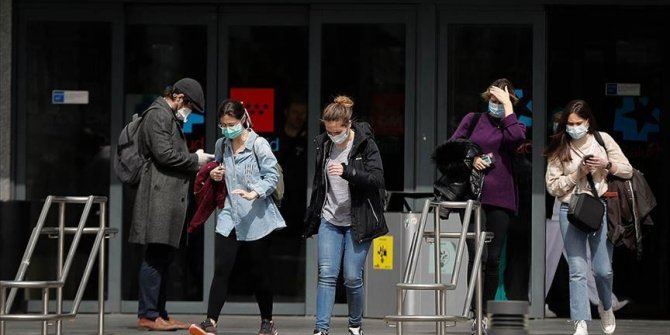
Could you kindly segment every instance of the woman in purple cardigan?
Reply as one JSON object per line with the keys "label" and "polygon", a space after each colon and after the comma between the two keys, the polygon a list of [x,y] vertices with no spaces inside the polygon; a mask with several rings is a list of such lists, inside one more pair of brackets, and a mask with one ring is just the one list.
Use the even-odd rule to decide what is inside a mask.
{"label": "woman in purple cardigan", "polygon": [[[515,151],[525,140],[525,126],[517,119],[512,106],[519,100],[515,95],[513,85],[508,79],[502,78],[494,81],[481,95],[484,100],[488,102],[488,112],[480,114],[470,113],[465,116],[450,139],[464,138],[469,139],[481,147],[483,155],[474,159],[473,165],[475,169],[484,171],[485,175],[481,196],[481,201],[484,214],[481,221],[485,230],[494,233],[494,239],[488,244],[484,264],[484,283],[483,294],[484,302],[494,299],[499,281],[499,260],[503,244],[507,233],[510,217],[518,211],[518,192],[516,183],[514,179],[512,162]],[[474,244],[469,242],[468,247],[470,255],[474,255]],[[469,268],[470,274],[474,257],[470,257]],[[486,303],[483,310],[486,312]]]}

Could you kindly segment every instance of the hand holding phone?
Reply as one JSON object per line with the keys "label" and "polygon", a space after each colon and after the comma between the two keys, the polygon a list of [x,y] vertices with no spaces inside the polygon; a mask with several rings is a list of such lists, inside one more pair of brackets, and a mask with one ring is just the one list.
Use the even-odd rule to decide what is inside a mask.
{"label": "hand holding phone", "polygon": [[495,163],[495,159],[492,153],[488,153],[490,154],[485,154],[480,156],[480,157],[482,160],[487,166],[487,167],[493,165],[491,164]]}
{"label": "hand holding phone", "polygon": [[587,161],[595,156],[592,154],[588,154],[583,156],[582,164],[586,165]]}

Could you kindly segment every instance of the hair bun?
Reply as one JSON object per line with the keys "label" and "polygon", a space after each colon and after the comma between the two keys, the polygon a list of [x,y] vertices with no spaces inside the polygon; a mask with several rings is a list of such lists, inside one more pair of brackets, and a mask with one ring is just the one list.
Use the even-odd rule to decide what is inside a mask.
{"label": "hair bun", "polygon": [[352,100],[349,97],[345,96],[338,96],[334,99],[334,103],[338,104],[346,108],[351,108],[354,104]]}

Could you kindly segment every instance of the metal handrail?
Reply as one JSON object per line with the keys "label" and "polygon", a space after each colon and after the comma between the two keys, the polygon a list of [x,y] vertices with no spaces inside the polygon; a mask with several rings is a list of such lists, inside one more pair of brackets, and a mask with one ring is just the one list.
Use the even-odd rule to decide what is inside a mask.
{"label": "metal handrail", "polygon": [[[46,199],[36,226],[33,230],[14,281],[0,281],[0,335],[5,335],[5,321],[43,321],[42,334],[47,334],[47,320],[56,320],[56,333],[60,335],[62,331],[62,320],[76,317],[83,297],[84,292],[97,255],[98,259],[98,293],[99,325],[98,333],[103,335],[104,325],[104,301],[105,255],[104,240],[118,233],[118,229],[106,228],[106,209],[107,197],[101,196],[56,196],[50,195]],[[25,281],[24,278],[39,237],[43,234],[58,239],[57,270],[57,281]],[[63,287],[67,278],[82,234],[96,234],[92,248],[70,312],[63,314]],[[15,298],[18,288],[42,288],[43,314],[32,314],[8,315]],[[66,204],[81,204],[85,205],[76,228],[72,227],[65,227],[65,208]],[[58,227],[44,227],[47,215],[53,203],[57,203],[59,207]],[[85,227],[92,205],[99,204],[99,227]],[[49,288],[55,288],[57,293],[56,301],[57,309],[56,313],[48,313],[49,293]],[[64,234],[74,234],[67,256],[64,261]],[[11,288],[7,298],[5,288]]]}
{"label": "metal handrail", "polygon": [[[494,234],[481,231],[481,205],[478,201],[470,200],[462,202],[427,200],[424,204],[418,228],[411,242],[408,259],[403,276],[403,282],[397,285],[398,295],[397,315],[388,316],[387,320],[397,322],[396,334],[402,335],[402,321],[427,321],[436,322],[436,331],[437,335],[444,334],[444,321],[467,319],[470,304],[476,289],[476,314],[477,334],[481,335],[482,303],[481,261],[484,244],[492,238]],[[459,316],[452,316],[446,315],[446,294],[445,289],[453,289],[457,286],[461,265],[465,251],[466,239],[474,239],[476,248],[473,268],[468,287],[463,313]],[[436,315],[427,316],[415,315],[403,315],[402,310],[408,290],[431,290],[435,290],[435,301]],[[427,284],[417,284],[413,283],[419,259],[421,241],[425,238],[435,238],[434,252],[435,266],[435,283]],[[449,285],[442,284],[441,272],[439,259],[441,254],[441,238],[459,238],[453,273]],[[461,232],[440,232],[440,218],[439,213],[441,208],[454,209],[464,209]],[[434,218],[434,232],[425,232],[427,220],[432,207]],[[474,232],[468,232],[473,211],[475,216],[474,225]]]}

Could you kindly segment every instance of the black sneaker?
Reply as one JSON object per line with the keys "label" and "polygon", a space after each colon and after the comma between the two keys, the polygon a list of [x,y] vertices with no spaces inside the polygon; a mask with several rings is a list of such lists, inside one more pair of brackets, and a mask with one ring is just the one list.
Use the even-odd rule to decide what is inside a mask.
{"label": "black sneaker", "polygon": [[192,324],[189,328],[189,333],[192,335],[216,335],[217,333],[217,329],[215,324],[214,321],[208,318],[204,321],[199,324],[200,325]]}
{"label": "black sneaker", "polygon": [[278,332],[275,325],[274,321],[266,319],[263,319],[259,330],[258,335],[278,335]]}

